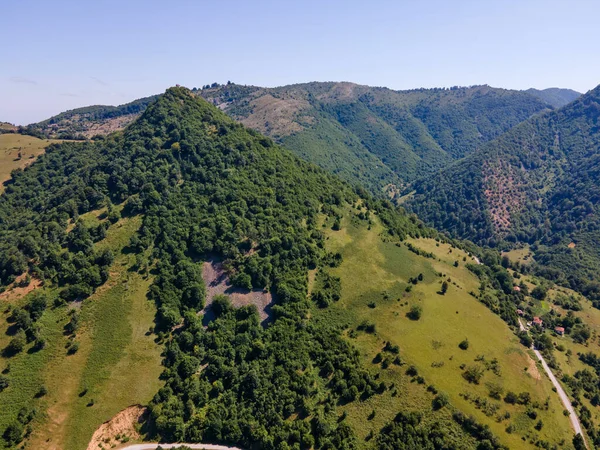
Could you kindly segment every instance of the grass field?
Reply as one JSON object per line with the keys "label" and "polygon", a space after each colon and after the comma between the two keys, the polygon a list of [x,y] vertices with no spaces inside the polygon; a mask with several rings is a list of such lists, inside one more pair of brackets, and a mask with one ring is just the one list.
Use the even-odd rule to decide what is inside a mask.
{"label": "grass field", "polygon": [[[572,432],[567,418],[562,415],[562,405],[545,377],[535,378],[536,366],[511,330],[504,322],[467,292],[478,290],[479,280],[463,266],[471,260],[464,252],[429,239],[411,240],[412,244],[436,255],[435,259],[418,256],[403,245],[383,241],[379,235],[383,228],[376,222],[370,230],[347,212],[340,231],[330,231],[330,225],[326,228],[328,250],[342,252],[343,264],[332,272],[342,279],[342,299],[321,313],[328,319],[355,330],[364,319],[376,325],[376,334],[360,333],[352,341],[359,349],[366,365],[375,366],[372,362],[376,354],[381,351],[386,341],[399,345],[401,358],[409,365],[415,365],[425,382],[448,394],[452,405],[490,427],[505,444],[512,448],[523,448],[541,439],[567,448],[560,442],[565,438],[570,443]],[[381,400],[381,420],[392,417],[401,409],[418,409],[428,406],[407,380],[404,367],[383,370],[386,378],[407,389],[393,401]],[[501,400],[493,400],[488,396],[490,384],[500,386],[504,391],[529,392],[533,400],[543,405],[549,397],[549,410],[538,409],[536,421],[526,416],[526,407],[507,404]],[[463,378],[461,365],[487,367],[495,359],[499,368],[498,374],[486,369],[479,384],[470,384]],[[365,410],[372,411],[366,404],[364,410],[348,416],[363,434],[376,429],[380,422],[367,422],[363,416]],[[406,315],[413,305],[419,305],[423,312],[420,320],[410,320]],[[417,277],[420,272],[424,279],[406,293],[409,278]],[[446,295],[439,294],[442,279],[451,279]],[[467,350],[459,349],[458,344],[466,338],[470,344]],[[544,423],[542,431],[535,430],[533,426],[540,418]],[[511,424],[512,433],[504,431]],[[510,418],[502,419],[508,411]]]}
{"label": "grass field", "polygon": [[502,252],[502,256],[506,256],[513,262],[518,262],[521,264],[527,264],[531,263],[534,259],[533,257],[533,253],[530,249],[528,245],[526,245],[522,248],[513,249],[507,252]]}
{"label": "grass field", "polygon": [[[42,153],[48,145],[54,142],[62,142],[58,140],[44,140],[31,136],[11,133],[0,134],[0,194],[4,189],[3,183],[9,179],[12,170],[25,167],[32,162]],[[21,151],[21,158],[17,157]]]}
{"label": "grass field", "polygon": [[[145,299],[150,280],[130,270],[135,258],[120,251],[128,244],[130,236],[140,227],[140,217],[123,219],[110,227],[106,238],[95,245],[111,248],[117,256],[110,272],[109,280],[79,306],[81,325],[77,332],[77,340],[80,344],[77,354],[66,356],[67,337],[63,335],[63,328],[69,319],[69,308],[49,308],[42,317],[43,330],[49,346],[40,352],[29,354],[25,352],[0,363],[5,365],[10,362],[11,387],[0,394],[0,431],[18,413],[19,409],[29,405],[42,384],[47,387],[48,395],[34,401],[40,413],[33,423],[33,432],[25,447],[33,449],[84,450],[95,429],[101,424],[129,405],[148,402],[160,387],[159,375],[161,371],[160,358],[161,347],[154,343],[154,336],[147,333],[152,326],[155,313],[154,304]],[[97,211],[81,217],[89,224],[99,220]],[[0,337],[0,347],[7,344],[9,337],[4,332]],[[2,330],[6,331],[6,313],[2,318]]]}

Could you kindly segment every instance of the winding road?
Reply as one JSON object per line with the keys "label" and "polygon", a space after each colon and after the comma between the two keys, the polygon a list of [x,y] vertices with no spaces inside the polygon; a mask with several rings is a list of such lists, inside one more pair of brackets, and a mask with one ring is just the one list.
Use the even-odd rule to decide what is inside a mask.
{"label": "winding road", "polygon": [[[565,408],[569,413],[569,417],[573,428],[576,434],[580,434],[584,440],[587,449],[588,447],[580,422],[569,398],[563,388],[558,381],[540,352],[532,345],[531,348],[538,359],[555,388]],[[522,323],[521,319],[518,319],[519,325],[521,331],[527,331]]]}

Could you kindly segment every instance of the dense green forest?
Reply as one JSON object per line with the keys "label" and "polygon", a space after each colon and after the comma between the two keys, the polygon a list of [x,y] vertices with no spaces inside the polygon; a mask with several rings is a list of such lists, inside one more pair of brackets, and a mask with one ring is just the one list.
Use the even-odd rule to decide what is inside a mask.
{"label": "dense green forest", "polygon": [[414,196],[408,201],[408,206],[426,221],[457,236],[504,249],[529,243],[534,254],[536,272],[560,284],[574,288],[595,300],[600,300],[600,286],[597,275],[600,264],[600,255],[598,251],[599,233],[598,153],[600,142],[598,123],[600,116],[600,86],[560,110],[535,117],[514,128],[498,139],[491,142],[478,151],[437,174],[416,183]]}
{"label": "dense green forest", "polygon": [[[41,293],[11,314],[13,339],[5,351],[5,358],[23,351],[29,341],[33,352],[46,352],[37,323],[48,307],[59,308],[86,298],[109,278],[108,268],[116,256],[95,247],[122,213],[113,205],[123,204],[122,215],[142,217],[141,230],[132,238],[127,251],[139,254],[139,268],[149,267],[153,277],[148,296],[158,306],[155,331],[164,348],[163,386],[150,404],[150,435],[169,441],[209,441],[235,444],[248,448],[354,448],[357,442],[352,429],[336,411],[336,406],[380,395],[389,388],[361,366],[356,350],[341,336],[341,329],[308,318],[312,300],[307,296],[308,270],[339,265],[340,257],[324,250],[324,237],[317,224],[318,214],[335,217],[339,207],[359,201],[385,224],[390,238],[436,236],[435,232],[386,201],[374,200],[363,190],[357,191],[313,165],[301,161],[266,138],[236,122],[185,88],[171,88],[154,103],[124,132],[93,141],[54,145],[29,168],[15,171],[0,201],[0,282],[5,288],[24,273],[58,289],[59,294],[53,298]],[[206,287],[201,276],[201,261],[216,254],[224,259],[232,282],[239,287],[268,289],[276,299],[269,327],[262,327],[255,307],[234,308],[227,297],[216,297],[210,307],[214,317],[206,329],[197,313],[204,307]],[[2,432],[7,445],[18,444],[33,413],[25,410]],[[437,449],[444,430],[426,432],[408,425],[402,435]],[[78,216],[107,206],[108,220],[90,228]],[[325,297],[335,301],[336,279],[322,279]],[[397,424],[381,430],[381,442],[397,439]],[[77,330],[77,315],[73,315],[64,332]],[[485,448],[500,448],[487,431]],[[10,383],[10,373],[1,380]]]}

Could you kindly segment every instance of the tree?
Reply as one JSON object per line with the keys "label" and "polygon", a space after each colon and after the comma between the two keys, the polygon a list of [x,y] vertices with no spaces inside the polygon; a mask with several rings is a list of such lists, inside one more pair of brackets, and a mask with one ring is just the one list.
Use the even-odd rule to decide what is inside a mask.
{"label": "tree", "polygon": [[441,288],[441,294],[443,295],[447,292],[449,285],[447,281],[443,281]]}
{"label": "tree", "polygon": [[574,437],[572,441],[575,450],[586,450],[585,442],[582,436],[578,432]]}
{"label": "tree", "polygon": [[5,375],[0,375],[0,392],[1,392],[6,389],[9,385],[9,381],[8,377],[4,376]]}
{"label": "tree", "polygon": [[532,289],[531,296],[540,301],[545,299],[548,291],[547,285],[541,284]]}
{"label": "tree", "polygon": [[533,340],[529,334],[525,331],[520,331],[518,334],[521,344],[528,348],[530,348],[533,343]]}
{"label": "tree", "polygon": [[341,221],[339,217],[336,217],[336,218],[333,224],[332,229],[332,230],[337,231],[341,230]]}
{"label": "tree", "polygon": [[440,392],[433,400],[432,404],[434,409],[438,410],[444,407],[449,404],[449,398],[447,394],[442,392]]}
{"label": "tree", "polygon": [[7,427],[5,431],[3,436],[7,443],[11,446],[18,444],[22,440],[22,436],[24,431],[24,425],[18,421],[14,421]]}
{"label": "tree", "polygon": [[409,312],[407,313],[407,317],[412,320],[416,320],[415,321],[420,319],[422,315],[422,307],[419,305],[412,305]]}
{"label": "tree", "polygon": [[467,367],[463,373],[463,377],[470,383],[479,384],[484,372],[483,368],[479,365],[473,365]]}
{"label": "tree", "polygon": [[9,343],[4,352],[9,356],[11,356],[21,352],[24,348],[26,344],[26,336],[24,331],[21,329]]}
{"label": "tree", "polygon": [[459,343],[459,348],[463,350],[467,350],[469,347],[469,343],[468,339],[465,339]]}

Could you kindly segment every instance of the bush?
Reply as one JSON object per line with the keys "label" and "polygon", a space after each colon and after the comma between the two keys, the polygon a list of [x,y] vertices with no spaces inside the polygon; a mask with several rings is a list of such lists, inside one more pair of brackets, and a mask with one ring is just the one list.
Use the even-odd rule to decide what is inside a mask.
{"label": "bush", "polygon": [[504,401],[509,404],[513,404],[517,403],[517,396],[514,392],[510,391],[509,391],[504,398]]}
{"label": "bush", "polygon": [[43,397],[43,396],[47,395],[48,391],[46,386],[44,385],[42,385],[39,389],[35,396],[39,398],[39,397]]}
{"label": "bush", "polygon": [[9,385],[9,381],[8,377],[4,376],[5,375],[0,375],[0,392],[1,392],[6,389]]}
{"label": "bush", "polygon": [[18,421],[14,421],[7,427],[3,435],[6,442],[11,446],[18,444],[22,440],[22,436],[24,431],[24,425]]}
{"label": "bush", "polygon": [[21,352],[25,348],[26,342],[26,337],[24,332],[21,329],[9,343],[5,350],[5,354],[8,356],[12,356],[16,354]]}
{"label": "bush", "polygon": [[415,305],[411,306],[410,310],[407,314],[408,318],[415,321],[420,319],[422,315],[422,307],[419,305]]}
{"label": "bush", "polygon": [[376,327],[374,323],[369,322],[365,320],[366,321],[361,322],[357,328],[360,331],[364,331],[371,334],[375,333],[376,329]]}
{"label": "bush", "polygon": [[464,370],[463,376],[469,383],[478,384],[480,381],[484,373],[484,371],[482,367],[478,365],[472,365],[474,366],[469,366]]}
{"label": "bush", "polygon": [[459,348],[463,350],[467,350],[469,347],[469,343],[468,339],[465,339],[459,343]]}
{"label": "bush", "polygon": [[78,351],[79,347],[79,342],[75,341],[73,341],[69,344],[67,353],[70,355],[72,355],[76,353]]}
{"label": "bush", "polygon": [[434,409],[438,410],[448,405],[449,403],[449,398],[447,394],[443,393],[439,393],[433,400],[432,404]]}
{"label": "bush", "polygon": [[447,281],[445,281],[442,283],[441,290],[441,294],[443,295],[447,292],[449,285]]}

